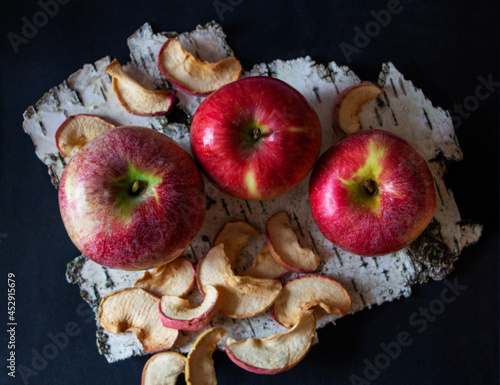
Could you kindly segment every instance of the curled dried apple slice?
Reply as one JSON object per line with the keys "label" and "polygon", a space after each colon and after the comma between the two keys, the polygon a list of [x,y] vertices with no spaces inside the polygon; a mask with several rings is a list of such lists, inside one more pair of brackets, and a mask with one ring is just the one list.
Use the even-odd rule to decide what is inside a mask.
{"label": "curled dried apple slice", "polygon": [[294,272],[301,273],[312,272],[316,270],[319,265],[321,258],[310,249],[301,247],[298,241],[297,236],[293,230],[289,216],[286,212],[278,212],[269,219],[266,225],[266,237],[270,252],[277,262],[287,269]]}
{"label": "curled dried apple slice", "polygon": [[205,285],[212,285],[216,287],[219,293],[219,313],[232,318],[248,318],[262,313],[270,307],[281,291],[281,282],[276,280],[258,278],[247,276],[236,276],[232,270],[229,261],[224,252],[223,243],[215,246],[200,260],[197,271],[197,278],[198,286],[203,295],[207,295],[204,289]]}
{"label": "curled dried apple slice", "polygon": [[185,371],[186,361],[186,357],[179,353],[170,351],[155,354],[147,361],[143,369],[141,385],[176,385],[178,376]]}
{"label": "curled dried apple slice", "polygon": [[292,368],[300,362],[305,357],[313,343],[316,327],[315,315],[310,310],[302,313],[294,327],[282,333],[274,334],[269,337],[260,339],[253,338],[237,341],[230,337],[226,339],[225,346],[227,355],[235,364],[248,371],[261,374],[275,374],[283,372]]}
{"label": "curled dried apple slice", "polygon": [[164,326],[170,328],[181,330],[203,330],[213,319],[218,314],[217,309],[219,295],[217,290],[213,285],[208,285],[204,288],[205,294],[204,300],[198,307],[192,308],[188,300],[173,296],[163,296],[160,300],[160,317]]}
{"label": "curled dried apple slice", "polygon": [[171,38],[165,42],[160,51],[158,59],[158,65],[160,70],[167,80],[180,89],[190,94],[207,95],[216,90],[224,85],[239,79],[242,71],[242,67],[239,61],[233,56],[228,57],[214,63],[203,61],[199,59],[189,52],[185,51],[178,40]]}
{"label": "curled dried apple slice", "polygon": [[282,325],[289,328],[296,324],[302,312],[313,307],[320,307],[328,313],[333,314],[345,315],[349,312],[351,305],[351,299],[349,293],[345,290],[341,284],[331,278],[325,276],[313,274],[309,274],[291,280],[285,283],[279,297],[276,300],[271,311],[273,318]]}
{"label": "curled dried apple slice", "polygon": [[107,331],[114,334],[132,331],[141,343],[143,347],[143,353],[150,353],[170,349],[174,344],[179,334],[178,330],[163,327],[158,310],[159,304],[159,298],[149,293],[141,288],[127,288],[110,293],[103,297],[100,303],[98,311],[98,321],[103,328]]}
{"label": "curled dried apple slice", "polygon": [[271,254],[267,243],[265,243],[255,258],[254,264],[249,268],[245,270],[238,275],[243,276],[250,276],[260,278],[274,279],[278,279],[282,277],[288,270],[277,262]]}
{"label": "curled dried apple slice", "polygon": [[142,116],[154,116],[167,113],[172,107],[174,100],[174,95],[171,91],[155,90],[148,90],[128,75],[123,69],[118,61],[115,58],[104,70],[113,77],[113,89],[123,107],[132,114]]}
{"label": "curled dried apple slice", "polygon": [[347,88],[338,95],[334,103],[333,110],[333,123],[335,127],[340,129],[348,135],[360,130],[359,117],[358,115],[364,104],[378,96],[382,91],[379,87],[372,83],[366,82],[365,83],[357,84]]}
{"label": "curled dried apple slice", "polygon": [[59,127],[56,132],[55,137],[56,145],[59,152],[65,157],[71,157],[84,145],[91,140],[107,130],[116,126],[99,117],[94,115],[78,114],[77,115],[69,116]]}
{"label": "curled dried apple slice", "polygon": [[227,334],[226,330],[220,327],[216,327],[203,332],[194,343],[189,352],[187,358],[185,378],[188,385],[213,385],[217,384],[213,360],[211,356],[215,350],[217,343]]}
{"label": "curled dried apple slice", "polygon": [[138,287],[142,288],[158,297],[161,297],[166,295],[180,297],[184,297],[189,294],[195,283],[195,270],[193,264],[185,258],[178,258],[164,265],[157,267],[150,272],[146,271],[143,276],[134,283],[134,287]]}
{"label": "curled dried apple slice", "polygon": [[216,236],[213,244],[214,246],[221,243],[224,243],[224,251],[231,264],[231,266],[234,270],[237,262],[241,248],[247,243],[250,238],[256,237],[260,234],[258,230],[248,223],[243,221],[231,221],[225,223],[225,224]]}

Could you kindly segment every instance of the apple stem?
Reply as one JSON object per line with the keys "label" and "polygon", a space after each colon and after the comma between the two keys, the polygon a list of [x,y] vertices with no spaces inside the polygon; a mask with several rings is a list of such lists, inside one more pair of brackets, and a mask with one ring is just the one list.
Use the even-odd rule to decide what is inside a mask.
{"label": "apple stem", "polygon": [[137,195],[139,192],[143,184],[140,180],[136,180],[131,187],[130,192],[131,190],[132,195]]}
{"label": "apple stem", "polygon": [[253,136],[254,140],[255,140],[259,139],[261,135],[261,132],[260,128],[255,128],[253,131]]}
{"label": "apple stem", "polygon": [[364,181],[363,186],[369,195],[373,195],[376,192],[377,188],[376,182],[370,179]]}

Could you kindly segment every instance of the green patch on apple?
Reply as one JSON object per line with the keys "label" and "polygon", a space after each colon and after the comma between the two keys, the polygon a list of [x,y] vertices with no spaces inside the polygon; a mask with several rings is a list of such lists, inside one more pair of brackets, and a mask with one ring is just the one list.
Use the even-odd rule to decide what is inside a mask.
{"label": "green patch on apple", "polygon": [[141,202],[150,197],[153,196],[158,204],[159,202],[159,198],[155,187],[164,180],[161,177],[136,169],[133,164],[128,163],[128,169],[126,174],[120,177],[111,180],[111,186],[116,198],[114,204],[115,211],[124,219],[130,219],[134,207]]}
{"label": "green patch on apple", "polygon": [[381,166],[385,152],[383,148],[379,147],[377,148],[374,142],[370,140],[368,147],[368,155],[364,165],[358,169],[351,179],[342,181],[348,188],[351,193],[351,198],[358,204],[372,210],[377,214],[380,204],[379,176],[382,171]]}
{"label": "green patch on apple", "polygon": [[266,135],[266,130],[264,126],[260,124],[255,119],[248,123],[248,125],[243,130],[243,137],[242,146],[243,150],[249,150],[258,145]]}
{"label": "green patch on apple", "polygon": [[253,195],[257,195],[258,193],[258,191],[256,179],[254,174],[253,171],[248,171],[245,176],[245,183],[248,189],[248,192]]}

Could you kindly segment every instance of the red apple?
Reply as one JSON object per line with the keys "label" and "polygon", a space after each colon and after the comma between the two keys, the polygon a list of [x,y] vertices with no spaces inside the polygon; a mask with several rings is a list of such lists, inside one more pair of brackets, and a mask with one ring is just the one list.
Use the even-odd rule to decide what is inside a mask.
{"label": "red apple", "polygon": [[268,77],[250,77],[227,84],[213,93],[204,100],[197,110],[193,118],[190,135],[193,152],[205,174],[219,189],[228,194],[243,199],[261,200],[275,197],[291,189],[304,179],[311,169],[320,151],[321,139],[321,126],[318,116],[299,92],[280,80]]}
{"label": "red apple", "polygon": [[357,255],[366,256],[378,256],[395,252],[405,247],[418,237],[433,217],[436,201],[432,174],[424,158],[403,139],[391,133],[380,130],[369,130],[357,132],[340,141],[321,156],[312,173],[309,188],[310,203],[313,217],[323,235],[338,247]]}
{"label": "red apple", "polygon": [[110,129],[84,145],[73,157],[64,170],[59,187],[59,202],[61,215],[68,234],[78,249],[89,258],[102,265],[127,270],[139,270],[152,268],[164,264],[177,257],[188,247],[202,225],[205,214],[205,196],[201,176],[192,158],[170,138],[149,128],[128,126]]}

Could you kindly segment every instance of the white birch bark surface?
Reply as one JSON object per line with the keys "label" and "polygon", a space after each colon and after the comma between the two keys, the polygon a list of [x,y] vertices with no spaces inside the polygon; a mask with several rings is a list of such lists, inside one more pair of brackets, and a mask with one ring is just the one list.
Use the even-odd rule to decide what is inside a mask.
{"label": "white birch bark surface", "polygon": [[[432,222],[426,231],[409,247],[395,254],[374,258],[364,258],[339,250],[323,237],[312,219],[308,198],[308,177],[290,192],[269,201],[245,201],[224,195],[206,180],[207,212],[204,226],[183,256],[195,263],[208,251],[218,230],[228,220],[246,220],[263,232],[267,218],[278,211],[286,210],[303,245],[312,248],[323,257],[317,272],[333,278],[342,283],[352,297],[352,313],[409,295],[413,284],[425,282],[429,279],[442,279],[453,269],[453,265],[464,247],[479,240],[482,226],[462,220],[452,193],[444,184],[443,178],[448,164],[462,159],[462,154],[448,113],[430,102],[425,95],[400,73],[392,63],[385,63],[377,83],[384,91],[377,99],[366,104],[359,115],[362,129],[378,128],[394,132],[409,141],[427,160],[434,177],[437,194],[437,208]],[[54,87],[24,113],[24,129],[32,138],[37,156],[47,165],[52,182],[56,188],[67,160],[58,153],[54,138],[55,131],[68,116],[81,113],[97,115],[117,125],[138,125],[152,128],[171,137],[190,153],[189,128],[186,124],[170,122],[168,116],[142,117],[129,114],[122,108],[112,90],[111,79],[104,71],[111,58],[106,57],[84,67],[58,86]],[[305,57],[287,61],[276,60],[270,63],[256,65],[243,76],[267,75],[281,79],[300,91],[319,115],[323,131],[322,153],[343,136],[333,129],[331,115],[334,99],[344,88],[362,81],[350,69],[332,62],[325,66]],[[153,89],[170,89],[171,85],[162,76],[157,65],[157,57],[162,44],[170,37],[177,37],[185,49],[208,61],[217,61],[232,54],[220,26],[213,22],[188,33],[178,34],[174,32],[154,34],[150,25],[146,23],[128,39],[131,61],[124,66],[125,70],[144,85]],[[82,297],[96,311],[101,298],[111,291],[131,286],[143,273],[107,269],[81,256],[68,263],[67,280],[79,285]],[[232,338],[264,337],[285,330],[266,313],[250,319],[234,320],[220,316],[211,325],[224,327]],[[99,351],[111,362],[142,354],[141,345],[131,332],[113,336],[97,324],[97,339]],[[188,116],[188,123],[203,99],[175,90],[179,106]],[[245,246],[237,271],[249,267],[265,239],[261,236]],[[200,332],[183,332],[174,349],[185,354]],[[318,320],[318,328],[334,322],[338,317],[322,314]],[[200,294],[193,290],[190,296],[194,303],[201,301]],[[288,273],[283,281],[297,275]]]}

